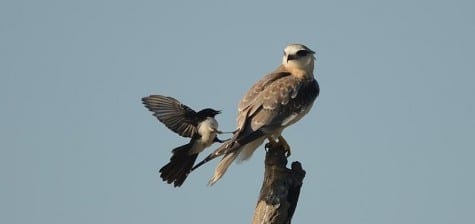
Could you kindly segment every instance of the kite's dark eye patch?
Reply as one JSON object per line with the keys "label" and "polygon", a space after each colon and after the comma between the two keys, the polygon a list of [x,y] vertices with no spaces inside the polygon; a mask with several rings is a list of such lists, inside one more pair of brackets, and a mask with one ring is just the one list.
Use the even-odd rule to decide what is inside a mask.
{"label": "kite's dark eye patch", "polygon": [[303,57],[308,55],[309,52],[305,50],[301,50],[297,51],[296,55],[299,57]]}

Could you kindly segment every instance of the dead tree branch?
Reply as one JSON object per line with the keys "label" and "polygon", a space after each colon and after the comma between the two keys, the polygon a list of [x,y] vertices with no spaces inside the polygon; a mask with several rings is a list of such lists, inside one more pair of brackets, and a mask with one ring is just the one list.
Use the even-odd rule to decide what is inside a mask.
{"label": "dead tree branch", "polygon": [[254,212],[253,224],[290,224],[297,205],[301,187],[305,176],[305,172],[299,162],[293,162],[290,169],[286,168],[287,160],[283,146],[278,144],[273,145],[267,144],[266,147],[268,149],[265,160],[265,172],[258,202]]}

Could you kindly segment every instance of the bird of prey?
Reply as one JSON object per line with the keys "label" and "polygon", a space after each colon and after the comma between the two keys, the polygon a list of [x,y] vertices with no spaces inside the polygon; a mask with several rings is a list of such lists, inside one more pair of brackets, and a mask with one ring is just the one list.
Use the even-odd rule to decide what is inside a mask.
{"label": "bird of prey", "polygon": [[153,114],[161,122],[167,127],[181,136],[191,138],[189,143],[178,147],[172,150],[173,155],[170,159],[169,163],[162,167],[159,172],[161,173],[160,177],[169,184],[174,183],[175,188],[181,186],[191,171],[198,155],[200,153],[215,142],[224,142],[217,138],[218,130],[218,123],[214,117],[221,112],[210,108],[203,109],[197,112],[173,98],[159,95],[152,95],[142,98],[143,103]]}
{"label": "bird of prey", "polygon": [[290,156],[290,147],[281,134],[284,129],[298,121],[309,112],[312,107],[314,102],[319,94],[319,86],[313,74],[315,57],[314,56],[315,52],[301,44],[290,44],[285,48],[282,63],[276,70],[265,76],[259,81],[253,85],[251,89],[247,92],[240,102],[238,107],[237,128],[232,138],[228,140],[202,161],[195,166],[192,170],[217,157],[224,156],[215,169],[214,176],[210,179],[209,184],[212,185],[221,178],[234,160],[239,156],[239,160],[245,160],[251,157],[254,152],[267,138],[271,144],[280,144],[287,150],[287,156]]}

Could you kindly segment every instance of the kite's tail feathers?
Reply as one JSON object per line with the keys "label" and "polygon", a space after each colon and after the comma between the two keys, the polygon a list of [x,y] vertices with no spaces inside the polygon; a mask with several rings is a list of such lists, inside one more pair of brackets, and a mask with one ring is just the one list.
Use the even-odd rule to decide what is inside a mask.
{"label": "kite's tail feathers", "polygon": [[213,177],[209,180],[208,185],[212,185],[215,183],[222,177],[229,167],[239,154],[241,150],[239,149],[234,151],[233,151],[225,155],[219,163],[216,168]]}
{"label": "kite's tail feathers", "polygon": [[211,160],[217,157],[224,155],[222,159],[219,163],[215,170],[214,176],[209,180],[209,185],[212,185],[222,177],[228,168],[235,159],[245,150],[246,152],[245,158],[249,158],[258,146],[262,144],[265,138],[262,131],[256,131],[243,138],[238,138],[242,134],[237,132],[232,138],[221,145],[221,146],[192,168],[192,171],[197,168]]}
{"label": "kite's tail feathers", "polygon": [[231,139],[226,141],[218,147],[215,151],[210,154],[204,159],[195,165],[191,170],[192,171],[198,168],[208,162],[226,153],[229,148],[233,144],[233,139]]}
{"label": "kite's tail feathers", "polygon": [[174,186],[177,187],[181,186],[191,171],[191,169],[197,158],[198,153],[190,154],[191,146],[192,148],[192,143],[190,143],[176,148],[172,151],[173,154],[168,163],[160,169],[160,177],[169,184],[174,183]]}
{"label": "kite's tail feathers", "polygon": [[250,158],[258,147],[264,142],[265,138],[264,136],[253,141],[242,147],[242,151],[241,149],[239,155],[238,162],[241,162]]}
{"label": "kite's tail feathers", "polygon": [[265,139],[265,137],[260,137],[253,141],[248,143],[248,144],[241,146],[240,146],[225,154],[225,155],[219,163],[216,168],[213,176],[210,180],[208,184],[212,185],[218,181],[225,173],[234,160],[238,159],[237,161],[239,162],[250,158],[255,150],[262,144]]}

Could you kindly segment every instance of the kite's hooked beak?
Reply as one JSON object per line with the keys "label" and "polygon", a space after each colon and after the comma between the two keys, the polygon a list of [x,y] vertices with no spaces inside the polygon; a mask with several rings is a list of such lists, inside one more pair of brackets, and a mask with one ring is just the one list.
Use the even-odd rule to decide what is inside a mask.
{"label": "kite's hooked beak", "polygon": [[289,60],[293,60],[297,58],[297,56],[295,55],[288,55],[287,58],[287,63]]}

